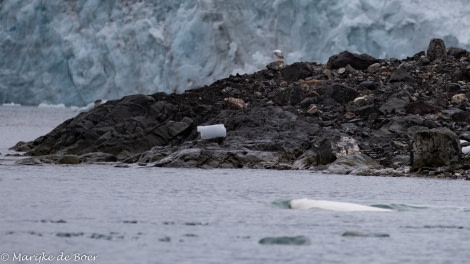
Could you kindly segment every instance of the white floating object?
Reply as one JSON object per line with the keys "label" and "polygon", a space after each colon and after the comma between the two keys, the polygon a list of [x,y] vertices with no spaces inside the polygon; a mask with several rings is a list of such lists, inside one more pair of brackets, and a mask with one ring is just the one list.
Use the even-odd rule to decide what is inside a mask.
{"label": "white floating object", "polygon": [[217,125],[201,126],[197,126],[197,131],[201,134],[201,138],[204,139],[211,139],[221,137],[226,137],[226,129],[224,125],[225,124],[215,124]]}
{"label": "white floating object", "polygon": [[295,209],[308,209],[315,208],[327,210],[338,211],[350,212],[355,211],[375,211],[388,212],[393,210],[375,207],[362,205],[353,203],[341,202],[330,201],[322,200],[313,200],[304,198],[302,199],[294,199],[289,202],[290,208]]}

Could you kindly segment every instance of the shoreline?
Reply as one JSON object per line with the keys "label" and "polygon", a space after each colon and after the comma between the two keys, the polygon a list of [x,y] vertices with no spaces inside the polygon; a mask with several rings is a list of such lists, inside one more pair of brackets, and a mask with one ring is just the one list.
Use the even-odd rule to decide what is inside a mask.
{"label": "shoreline", "polygon": [[[20,142],[13,148],[32,157],[21,160],[18,164],[43,163],[74,164],[90,162],[111,162],[134,163],[144,166],[195,168],[236,168],[309,170],[337,174],[405,176],[415,175],[423,177],[469,179],[470,159],[461,149],[470,144],[470,104],[467,99],[470,95],[470,59],[468,51],[456,48],[446,49],[442,40],[432,39],[427,50],[402,60],[394,59],[376,59],[367,55],[344,52],[331,56],[327,65],[313,62],[298,62],[285,66],[282,60],[267,64],[266,69],[251,74],[235,75],[206,86],[179,94],[130,95],[118,100],[105,102],[64,122],[44,136],[29,142]],[[196,127],[223,124],[226,129],[226,137],[201,139]]]}

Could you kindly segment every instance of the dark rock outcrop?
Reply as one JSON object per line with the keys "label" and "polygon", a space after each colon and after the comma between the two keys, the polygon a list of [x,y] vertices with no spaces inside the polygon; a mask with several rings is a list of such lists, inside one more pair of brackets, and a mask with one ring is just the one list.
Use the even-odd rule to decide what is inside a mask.
{"label": "dark rock outcrop", "polygon": [[[459,139],[469,140],[470,101],[470,54],[449,48],[449,57],[441,40],[432,40],[427,53],[421,52],[403,60],[391,59],[376,59],[369,56],[345,52],[332,56],[326,66],[309,61],[285,65],[279,61],[263,70],[251,74],[233,75],[207,86],[177,94],[158,93],[149,95],[133,95],[104,103],[63,123],[47,134],[31,142],[20,142],[12,148],[32,156],[18,163],[25,164],[53,163],[72,164],[87,162],[117,162],[156,166],[214,168],[312,169],[335,173],[349,173],[367,175],[409,175],[410,168],[421,175],[441,177],[469,177],[470,158],[461,157]],[[197,131],[197,126],[224,124],[227,131],[225,138],[201,139]]]}

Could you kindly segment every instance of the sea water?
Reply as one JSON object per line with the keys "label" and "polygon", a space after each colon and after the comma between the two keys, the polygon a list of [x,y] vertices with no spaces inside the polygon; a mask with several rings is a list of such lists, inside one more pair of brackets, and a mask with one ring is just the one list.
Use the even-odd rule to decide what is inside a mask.
{"label": "sea water", "polygon": [[[7,263],[362,263],[468,263],[470,256],[470,182],[459,180],[444,180],[417,178],[367,177],[343,175],[329,175],[303,171],[248,170],[215,169],[211,170],[162,168],[133,165],[125,167],[112,164],[48,165],[14,165],[17,159],[8,148],[19,140],[30,140],[46,133],[66,119],[79,113],[66,108],[61,109],[2,106],[0,110],[0,248],[0,262]],[[318,209],[294,210],[287,206],[289,199],[304,198],[354,203],[392,209],[392,212],[338,212]],[[278,242],[300,237],[300,243],[287,244]]]}

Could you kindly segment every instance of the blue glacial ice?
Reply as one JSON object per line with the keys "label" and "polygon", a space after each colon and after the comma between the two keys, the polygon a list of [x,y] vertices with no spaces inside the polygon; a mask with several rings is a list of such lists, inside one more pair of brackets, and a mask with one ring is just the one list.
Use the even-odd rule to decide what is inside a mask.
{"label": "blue glacial ice", "polygon": [[253,72],[261,69],[275,58],[271,52],[276,49],[282,50],[287,62],[302,61],[326,62],[329,56],[344,50],[368,54],[380,58],[393,57],[402,58],[426,49],[430,39],[434,37],[444,38],[447,46],[458,46],[470,50],[470,7],[466,0],[449,0],[444,3],[439,0],[412,0],[408,1],[392,0],[356,0],[342,1],[326,0],[310,1],[304,0],[294,1],[286,0],[264,1],[238,0],[217,0],[107,1],[81,0],[75,1],[5,0],[0,2],[0,103],[18,103],[26,105],[37,105],[41,103],[84,106],[98,99],[116,99],[126,95],[138,93],[149,94],[156,92],[178,92],[212,83],[231,74]]}

